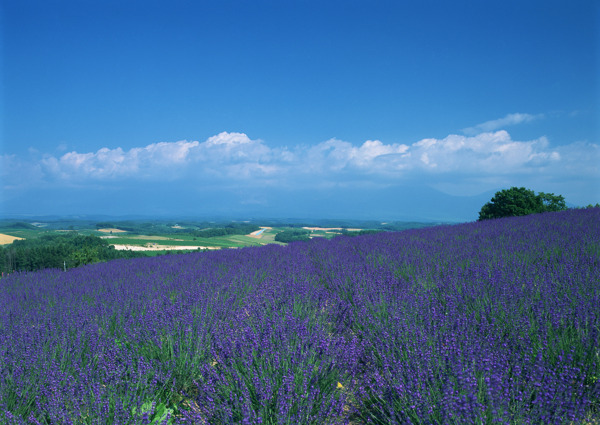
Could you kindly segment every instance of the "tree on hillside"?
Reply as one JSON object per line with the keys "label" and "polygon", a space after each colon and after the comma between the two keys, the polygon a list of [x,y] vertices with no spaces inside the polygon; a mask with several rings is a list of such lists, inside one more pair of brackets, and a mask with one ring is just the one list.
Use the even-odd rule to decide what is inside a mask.
{"label": "tree on hillside", "polygon": [[565,201],[563,196],[559,195],[555,195],[551,193],[540,192],[538,195],[543,205],[544,211],[559,211],[567,209]]}
{"label": "tree on hillside", "polygon": [[537,213],[552,211],[559,211],[567,209],[563,195],[557,195],[541,192],[536,195],[534,191],[521,187],[514,187],[499,191],[492,197],[491,201],[484,205],[479,213],[479,220],[515,216],[520,216]]}

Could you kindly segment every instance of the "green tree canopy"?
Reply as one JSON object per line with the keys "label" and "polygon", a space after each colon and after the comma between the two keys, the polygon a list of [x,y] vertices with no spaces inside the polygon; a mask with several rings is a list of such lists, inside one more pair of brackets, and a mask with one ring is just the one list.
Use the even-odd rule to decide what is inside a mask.
{"label": "green tree canopy", "polygon": [[551,193],[540,192],[538,195],[542,203],[543,207],[543,211],[559,211],[567,209],[565,201],[563,196],[559,195],[555,195]]}
{"label": "green tree canopy", "polygon": [[481,209],[479,213],[479,220],[504,217],[518,216],[551,211],[558,211],[567,209],[564,196],[541,192],[537,195],[534,191],[521,187],[513,187],[499,191],[492,197],[491,201],[486,203]]}

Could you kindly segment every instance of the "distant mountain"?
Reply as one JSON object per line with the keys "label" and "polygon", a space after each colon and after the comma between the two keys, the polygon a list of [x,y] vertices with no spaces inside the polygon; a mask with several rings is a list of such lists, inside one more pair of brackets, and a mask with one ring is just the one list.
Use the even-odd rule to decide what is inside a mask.
{"label": "distant mountain", "polygon": [[319,190],[286,192],[282,191],[265,193],[260,204],[246,205],[245,212],[250,213],[277,216],[289,216],[292,212],[296,217],[319,218],[350,218],[366,220],[383,220],[463,222],[476,220],[481,206],[493,196],[487,193],[478,196],[466,197],[453,196],[428,188],[389,187],[382,189],[345,188],[329,191]]}
{"label": "distant mountain", "polygon": [[93,191],[85,190],[70,190],[68,197],[56,190],[41,190],[28,192],[26,197],[4,200],[0,216],[38,219],[42,216],[65,217],[88,220],[92,219],[103,220],[113,216],[128,219],[147,217],[179,217],[239,219],[248,218],[291,218],[326,219],[331,218],[342,219],[415,221],[426,222],[463,222],[476,220],[480,209],[493,196],[493,192],[472,196],[452,196],[427,187],[391,186],[382,188],[350,187],[323,189],[294,189],[286,190],[279,188],[236,188],[226,191],[203,187],[199,188],[174,189],[166,184],[149,185],[141,190],[114,189]]}

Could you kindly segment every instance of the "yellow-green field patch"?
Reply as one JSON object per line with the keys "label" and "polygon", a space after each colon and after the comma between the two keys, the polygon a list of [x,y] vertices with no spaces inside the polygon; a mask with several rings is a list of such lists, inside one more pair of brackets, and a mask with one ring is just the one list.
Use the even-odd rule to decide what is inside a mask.
{"label": "yellow-green field patch", "polygon": [[13,242],[15,240],[21,240],[25,238],[22,238],[18,237],[0,233],[0,245],[9,244]]}
{"label": "yellow-green field patch", "polygon": [[113,228],[101,228],[103,229],[98,229],[99,232],[108,233],[126,233],[127,231],[119,229]]}

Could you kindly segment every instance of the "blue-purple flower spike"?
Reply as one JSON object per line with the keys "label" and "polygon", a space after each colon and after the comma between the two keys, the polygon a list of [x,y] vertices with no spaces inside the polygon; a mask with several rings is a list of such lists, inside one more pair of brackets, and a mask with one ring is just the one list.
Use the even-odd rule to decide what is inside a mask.
{"label": "blue-purple flower spike", "polygon": [[457,225],[263,247],[115,261],[72,269],[16,273],[0,280],[0,424],[563,424],[592,423],[600,417],[600,208],[590,208]]}

